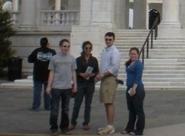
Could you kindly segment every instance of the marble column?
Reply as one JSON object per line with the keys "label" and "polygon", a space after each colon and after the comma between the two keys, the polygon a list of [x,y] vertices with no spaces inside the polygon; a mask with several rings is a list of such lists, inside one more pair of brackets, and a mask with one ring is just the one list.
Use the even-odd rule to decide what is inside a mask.
{"label": "marble column", "polygon": [[134,8],[133,6],[134,14],[134,20],[133,18],[134,22],[134,29],[145,29],[146,27],[146,10],[147,6],[145,5],[147,5],[147,1],[145,0],[135,0],[134,3]]}
{"label": "marble column", "polygon": [[162,11],[163,11],[161,24],[159,26],[159,37],[180,37],[182,36],[181,31],[181,26],[179,16],[179,0],[163,0],[163,4],[162,9],[163,7]]}
{"label": "marble column", "polygon": [[13,11],[14,13],[12,17],[13,17],[13,24],[16,24],[18,22],[17,17],[17,13],[19,10],[19,0],[14,0],[12,1],[13,5]]}
{"label": "marble column", "polygon": [[127,0],[114,0],[115,2],[114,6],[115,4],[114,10],[115,8],[114,15],[114,22],[115,28],[120,29],[124,29],[128,28],[128,16],[129,12],[128,10],[129,4]]}
{"label": "marble column", "polygon": [[80,25],[83,26],[88,26],[91,24],[92,10],[91,12],[92,8],[92,0],[81,0],[80,3]]}
{"label": "marble column", "polygon": [[180,18],[179,16],[181,24],[181,25],[184,30],[185,28],[185,17],[184,19],[185,15],[185,1],[183,0],[181,0],[179,4],[180,6],[179,5],[180,10],[179,8],[180,12],[179,15],[180,13]]}
{"label": "marble column", "polygon": [[12,1],[13,3],[13,10],[14,12],[18,12],[19,8],[19,0],[14,0]]}
{"label": "marble column", "polygon": [[114,26],[113,22],[114,24],[114,15],[115,9],[114,11],[115,0],[93,0],[92,7],[92,25],[102,26],[107,27],[112,27]]}
{"label": "marble column", "polygon": [[61,0],[55,0],[55,10],[57,11],[61,10]]}
{"label": "marble column", "polygon": [[162,8],[163,8],[162,10],[163,12],[161,25],[163,25],[163,27],[172,27],[172,26],[176,28],[180,28],[179,13],[179,0],[163,0],[163,4]]}
{"label": "marble column", "polygon": [[30,30],[30,29],[32,30],[35,26],[36,28],[36,9],[37,11],[36,6],[36,0],[23,0],[21,1],[20,14],[21,19],[20,24],[20,29],[25,29],[23,30],[27,29]]}
{"label": "marble column", "polygon": [[[60,11],[61,9],[61,0],[55,0],[55,11]],[[55,21],[54,19],[55,23],[56,24],[60,24],[60,13],[59,12],[55,14]]]}

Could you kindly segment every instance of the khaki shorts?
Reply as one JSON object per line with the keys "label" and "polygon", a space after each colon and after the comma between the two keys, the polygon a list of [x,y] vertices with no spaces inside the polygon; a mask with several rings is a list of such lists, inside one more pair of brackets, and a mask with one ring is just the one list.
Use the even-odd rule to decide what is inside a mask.
{"label": "khaki shorts", "polygon": [[114,76],[110,76],[108,77],[104,77],[106,78],[102,79],[100,87],[100,101],[103,103],[113,103],[115,98],[117,86],[116,78]]}

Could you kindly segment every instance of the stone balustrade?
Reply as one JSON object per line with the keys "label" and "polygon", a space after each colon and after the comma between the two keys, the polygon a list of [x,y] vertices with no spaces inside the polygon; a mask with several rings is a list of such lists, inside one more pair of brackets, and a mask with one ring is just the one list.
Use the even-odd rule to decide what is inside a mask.
{"label": "stone balustrade", "polygon": [[[79,11],[75,10],[62,10],[58,11],[52,10],[43,10],[41,11],[40,12],[40,17],[39,15],[36,19],[38,23],[33,24],[32,27],[34,27],[38,29],[38,30],[53,31],[59,30],[62,31],[70,31],[72,27],[72,25],[78,25],[79,23],[80,18]],[[16,28],[18,27],[20,27],[25,25],[21,23],[23,22],[20,22],[21,16],[20,17],[19,12],[11,12],[12,22]]]}
{"label": "stone balustrade", "polygon": [[64,25],[77,25],[79,22],[79,11],[73,10],[62,10],[58,11],[52,10],[44,10],[42,11],[41,12],[41,25],[49,25],[47,26],[53,25],[51,26],[55,25],[53,26]]}

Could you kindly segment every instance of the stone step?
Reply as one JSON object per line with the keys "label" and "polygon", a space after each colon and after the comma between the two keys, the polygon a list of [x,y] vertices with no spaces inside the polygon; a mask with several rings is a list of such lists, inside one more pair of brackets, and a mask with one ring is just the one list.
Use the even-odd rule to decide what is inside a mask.
{"label": "stone step", "polygon": [[[159,76],[161,77],[157,76],[151,76],[153,75],[145,76],[144,74],[143,79],[145,81],[152,81],[150,80],[155,81],[165,81],[163,82],[173,81],[177,82],[178,81],[185,81],[185,74],[184,77],[178,77],[176,76],[172,78],[168,78],[164,76]],[[33,80],[31,79],[18,79],[13,82],[15,83],[23,83],[24,85],[24,83],[28,84],[32,84],[33,82]],[[125,74],[121,75],[121,74],[117,77],[120,79],[122,79],[122,77],[126,77]]]}
{"label": "stone step", "polygon": [[[142,36],[135,37],[137,36],[133,37],[129,36],[128,37],[122,36],[124,37],[117,37],[115,41],[116,43],[122,41],[145,41],[146,39],[146,37]],[[167,43],[174,44],[180,44],[184,42],[185,42],[185,39],[179,40],[160,40],[156,39],[158,40],[153,39],[153,42],[156,43],[163,44]]]}
{"label": "stone step", "polygon": [[118,37],[122,36],[120,37],[125,36],[145,36],[143,35],[147,36],[149,31],[147,30],[135,30],[137,31],[133,30],[125,30],[121,31],[116,31],[115,33],[116,37]]}
{"label": "stone step", "polygon": [[181,59],[185,57],[181,55],[177,55],[175,54],[170,56],[168,55],[163,54],[165,55],[157,55],[159,56],[152,54],[150,54],[149,57],[150,58],[163,59],[164,58],[168,59],[166,58],[172,58],[170,59],[175,58]]}
{"label": "stone step", "polygon": [[[185,74],[177,73],[156,73],[158,74],[154,73],[145,73],[144,71],[143,75],[143,79],[147,79],[147,80],[151,78],[154,79],[152,78],[157,79],[164,79],[175,78],[183,80],[185,80]],[[28,76],[27,79],[24,79],[16,80],[13,82],[19,83],[23,81],[26,83],[32,83],[32,76]],[[123,71],[119,73],[118,78],[120,79],[124,79],[122,78],[126,77],[126,73]]]}
{"label": "stone step", "polygon": [[162,64],[160,63],[164,64],[169,63],[173,63],[171,64],[178,62],[185,62],[185,58],[179,59],[175,58],[171,59],[166,58],[168,59],[164,58],[165,59],[158,59],[152,58],[150,59],[145,59],[145,63],[149,64],[153,63],[151,64],[156,63],[154,64],[158,63],[156,64]]}
{"label": "stone step", "polygon": [[176,77],[174,78],[175,77],[171,78],[165,78],[167,77],[162,78],[158,77],[160,78],[145,77],[143,77],[143,82],[148,82],[146,81],[155,82],[164,82],[162,83],[171,82],[180,82],[185,81],[185,78],[184,77],[180,78],[181,77],[177,78]]}
{"label": "stone step", "polygon": [[[143,42],[143,44],[146,39],[144,38],[133,38],[135,39],[127,38],[123,38],[119,37],[121,38],[115,40],[115,43],[119,43],[130,42]],[[156,44],[168,44],[166,43],[173,44],[181,44],[185,42],[185,40],[170,40],[172,41],[168,40],[170,41],[162,40],[153,40],[153,43]]]}
{"label": "stone step", "polygon": [[[178,51],[173,50],[175,51],[171,50],[155,50],[151,49],[153,50],[149,50],[149,55],[168,55],[169,57],[169,53],[171,55],[179,55],[183,56],[185,51],[185,50],[178,50],[180,51],[176,50]],[[128,56],[129,52],[129,49],[119,49],[121,56]]]}
{"label": "stone step", "polygon": [[[174,48],[176,47],[172,48],[163,48],[165,49],[158,48],[154,48],[149,51],[156,53],[159,52],[167,53],[166,52],[178,53],[181,52],[179,53],[185,52],[185,47],[184,49],[180,48]],[[118,48],[120,52],[129,52],[130,49],[128,48],[126,48],[122,46],[120,47],[118,47]]]}
{"label": "stone step", "polygon": [[137,40],[141,40],[145,41],[146,40],[146,36],[139,37],[133,36],[126,36],[128,37],[123,36],[120,36],[116,37],[116,42],[121,40],[126,41],[128,41],[135,40],[133,41]]}
{"label": "stone step", "polygon": [[[163,72],[163,70],[168,71],[174,71],[174,72],[178,70],[185,70],[185,66],[175,66],[177,67],[173,66],[172,67],[166,66],[154,66],[156,65],[151,66],[145,65],[144,70],[144,72],[147,71],[157,70],[156,71],[158,70],[159,73],[159,71]],[[125,69],[125,66],[122,66],[121,64],[120,69]]]}
{"label": "stone step", "polygon": [[29,79],[18,79],[20,80],[15,80],[14,83],[21,83],[32,84],[33,82],[33,80]]}
{"label": "stone step", "polygon": [[31,84],[29,83],[3,83],[1,84],[0,85],[2,88],[4,87],[5,88],[32,88],[33,86],[32,82]]}
{"label": "stone step", "polygon": [[155,69],[144,69],[144,73],[149,74],[150,73],[154,74],[154,73],[159,74],[166,73],[167,74],[174,73],[172,74],[176,73],[181,74],[179,73],[184,73],[185,71],[184,69],[175,70],[173,69],[174,70],[164,69],[159,69],[161,70]]}
{"label": "stone step", "polygon": [[[185,85],[181,85],[179,84],[173,85],[175,84],[169,85],[172,83],[166,84],[158,84],[152,83],[154,84],[143,84],[145,85],[145,89],[146,91],[148,90],[152,91],[150,90],[174,90],[175,88],[176,92],[178,90],[184,90],[185,86]],[[4,84],[0,84],[1,88],[31,88],[34,86],[31,84],[24,84],[6,83],[8,84],[2,83]],[[118,85],[117,91],[118,90],[125,90],[126,88],[126,86]],[[99,85],[96,85],[96,91],[99,91]]]}
{"label": "stone step", "polygon": [[[168,66],[173,67],[177,66],[175,67],[181,66],[179,67],[184,66],[185,62],[184,61],[180,61],[172,62],[168,61],[166,64],[164,59],[163,61],[162,59],[158,61],[160,62],[152,61],[154,62],[150,61],[152,62],[147,61],[151,59],[145,59],[145,65],[144,63],[145,67],[151,66],[155,66],[153,67],[158,66],[156,67],[161,66]],[[124,65],[125,67],[125,62],[127,61],[127,57],[125,55],[121,60],[120,66],[121,64],[121,66]],[[175,66],[170,66],[173,65]]]}
{"label": "stone step", "polygon": [[[173,65],[177,66],[176,67],[180,66],[181,67],[185,67],[185,66],[184,62],[179,62],[171,63],[167,63],[165,64],[161,62],[162,63],[149,63],[145,62],[144,66],[145,65],[144,67],[146,68],[147,67],[153,67],[151,68],[155,67],[153,68],[162,66],[171,67]],[[120,65],[122,69],[123,68],[125,67],[125,61],[121,61]]]}
{"label": "stone step", "polygon": [[[124,48],[123,47],[129,49],[131,47],[139,47],[137,48],[142,47],[143,43],[144,42],[139,42],[141,43],[131,41],[131,42],[117,43],[114,44],[119,48],[122,48],[120,47]],[[153,49],[164,47],[167,48],[172,48],[170,49],[177,48],[177,46],[180,50],[180,48],[184,49],[185,48],[185,44],[183,43],[181,44],[153,44]]]}
{"label": "stone step", "polygon": [[[145,89],[155,89],[153,90],[158,89],[184,89],[185,87],[185,82],[181,82],[177,81],[179,82],[171,81],[162,82],[160,81],[146,81],[144,80]],[[1,87],[4,88],[2,87],[7,88],[32,88],[33,86],[33,84],[31,83],[26,83],[24,82],[20,83],[22,82],[17,83],[13,82],[14,83],[4,83],[0,84]],[[120,85],[119,84],[118,89],[122,89],[121,88],[123,89],[127,87],[125,86]],[[99,90],[100,82],[97,82],[96,86],[97,90],[98,88]]]}
{"label": "stone step", "polygon": [[146,85],[144,86],[183,86],[185,89],[185,82],[177,82],[173,81],[175,82],[170,81],[164,82],[158,81],[160,82],[154,81],[156,82],[152,81],[144,81],[142,82]]}

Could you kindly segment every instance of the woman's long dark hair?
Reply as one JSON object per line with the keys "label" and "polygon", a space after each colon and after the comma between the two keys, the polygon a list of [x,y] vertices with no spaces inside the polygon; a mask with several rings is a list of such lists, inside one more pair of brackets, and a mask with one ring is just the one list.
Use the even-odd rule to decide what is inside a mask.
{"label": "woman's long dark hair", "polygon": [[85,51],[86,45],[90,45],[92,49],[93,46],[91,42],[89,41],[84,41],[82,45],[82,49],[81,56],[84,57],[85,57]]}
{"label": "woman's long dark hair", "polygon": [[[137,53],[138,55],[139,53],[139,49],[136,47],[132,47],[131,49],[130,47],[129,54],[130,56],[131,51],[135,50]],[[130,58],[128,58],[130,59],[126,61],[125,65],[128,66],[129,66],[131,62],[132,62]]]}

